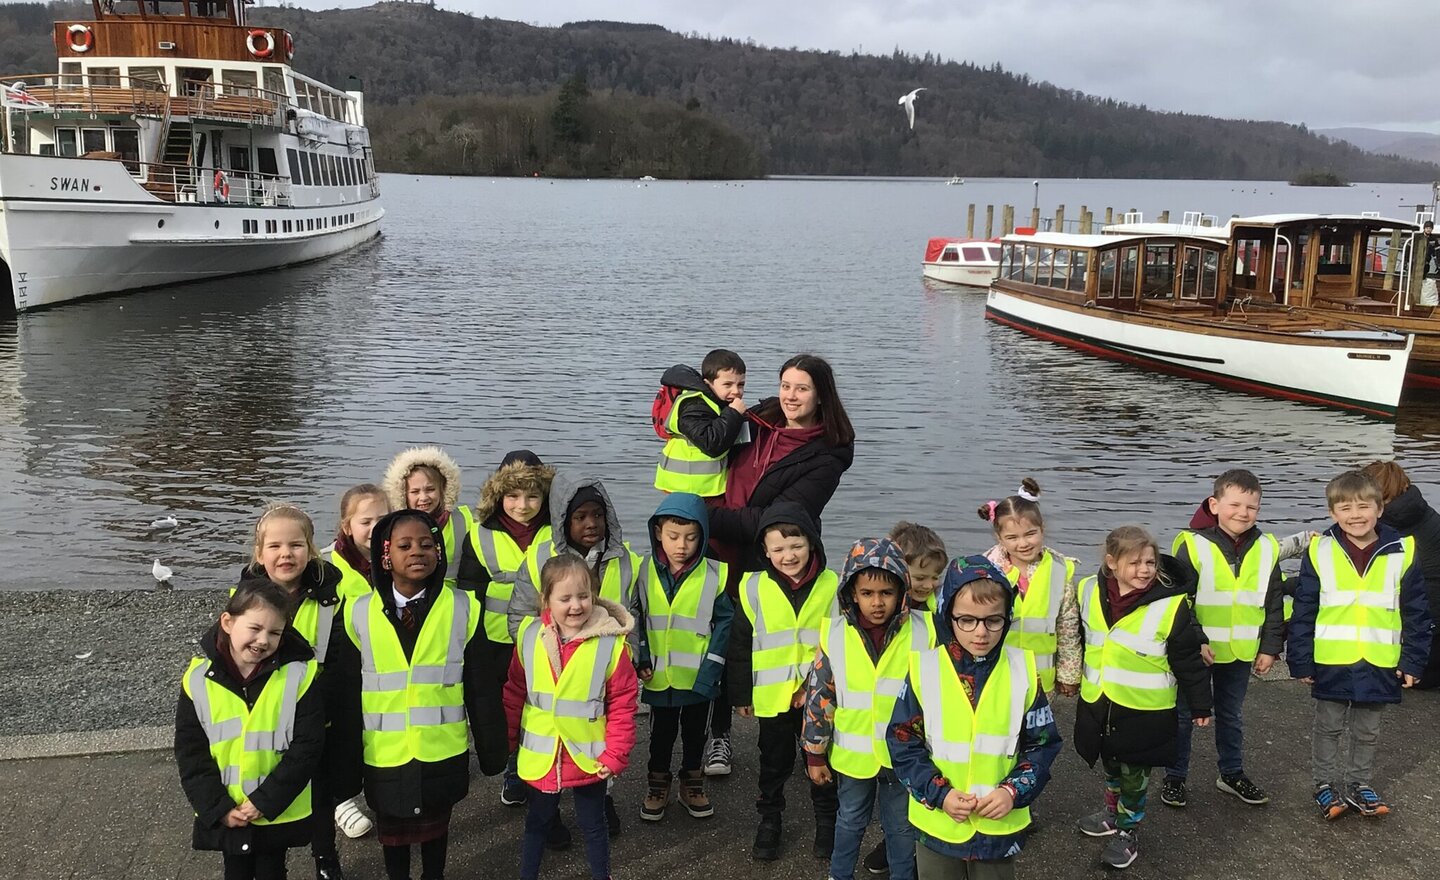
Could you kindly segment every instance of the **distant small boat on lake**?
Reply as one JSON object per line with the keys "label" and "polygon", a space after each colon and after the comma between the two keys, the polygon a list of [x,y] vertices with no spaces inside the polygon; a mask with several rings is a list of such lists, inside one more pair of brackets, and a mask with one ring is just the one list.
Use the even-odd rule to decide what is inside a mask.
{"label": "distant small boat on lake", "polygon": [[1395,417],[1414,336],[1362,328],[1339,317],[1266,305],[1244,288],[1237,289],[1226,228],[1189,227],[1132,234],[1080,235],[1052,233],[1004,236],[999,273],[987,296],[986,316],[994,321],[1089,354],[1247,392],[1329,406],[1386,418]]}
{"label": "distant small boat on lake", "polygon": [[951,186],[964,185],[965,181],[963,177],[953,176],[945,182],[947,186]]}
{"label": "distant small boat on lake", "polygon": [[0,159],[0,280],[18,312],[99,295],[270,269],[338,254],[376,237],[383,214],[359,80],[340,90],[299,73],[290,64],[296,47],[289,31],[247,23],[246,0],[92,0],[94,19],[54,24],[59,72],[0,77],[3,86],[3,144]]}
{"label": "distant small boat on lake", "polygon": [[931,238],[928,242],[922,266],[923,277],[947,283],[985,287],[991,283],[999,266],[1000,248],[998,241],[968,238]]}

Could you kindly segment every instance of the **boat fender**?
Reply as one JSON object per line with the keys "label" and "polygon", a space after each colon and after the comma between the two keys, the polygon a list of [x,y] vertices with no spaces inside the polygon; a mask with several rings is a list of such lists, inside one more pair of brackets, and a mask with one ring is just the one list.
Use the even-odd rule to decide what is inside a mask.
{"label": "boat fender", "polygon": [[68,27],[69,48],[75,53],[87,53],[93,46],[93,32],[88,26],[81,24],[73,24]]}
{"label": "boat fender", "polygon": [[246,44],[248,50],[255,58],[269,58],[274,54],[275,43],[273,35],[268,31],[261,29],[251,29],[247,35]]}
{"label": "boat fender", "polygon": [[292,35],[288,31],[284,33],[284,47],[287,61],[293,58],[295,46]]}

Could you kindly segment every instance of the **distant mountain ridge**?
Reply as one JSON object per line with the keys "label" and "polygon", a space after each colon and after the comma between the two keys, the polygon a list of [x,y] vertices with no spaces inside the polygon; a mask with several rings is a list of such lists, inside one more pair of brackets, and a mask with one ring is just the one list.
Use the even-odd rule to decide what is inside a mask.
{"label": "distant mountain ridge", "polygon": [[1440,162],[1440,135],[1426,132],[1406,131],[1394,131],[1356,127],[1317,129],[1315,133],[1337,140],[1342,140],[1373,153],[1385,155],[1395,155],[1424,162]]}
{"label": "distant mountain ridge", "polygon": [[[1440,164],[1374,154],[1287,123],[1228,120],[1166,112],[1034,81],[1026,74],[899,52],[884,56],[761,47],[748,40],[680,35],[654,26],[601,21],[551,28],[439,10],[423,4],[381,3],[371,7],[320,11],[283,7],[251,8],[251,22],[286,27],[296,35],[296,69],[329,82],[343,83],[351,73],[363,75],[370,104],[386,107],[387,142],[396,144],[424,96],[531,98],[554,93],[563,81],[582,73],[591,93],[639,96],[705,113],[752,143],[768,172],[781,174],[1128,177],[1288,180],[1303,170],[1328,170],[1355,181],[1425,181],[1440,178]],[[50,19],[90,15],[88,3],[0,5],[0,71],[54,70]],[[919,86],[927,87],[916,103],[916,127],[910,131],[896,98]],[[465,118],[423,126],[444,138],[443,126],[463,126]],[[394,168],[397,155],[380,158]]]}

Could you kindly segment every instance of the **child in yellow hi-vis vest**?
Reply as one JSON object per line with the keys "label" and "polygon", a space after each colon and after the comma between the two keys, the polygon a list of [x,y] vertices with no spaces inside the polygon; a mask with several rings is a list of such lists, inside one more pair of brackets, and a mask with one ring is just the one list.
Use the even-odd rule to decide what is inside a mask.
{"label": "child in yellow hi-vis vest", "polygon": [[217,624],[200,640],[203,655],[193,659],[184,677],[176,715],[174,750],[182,786],[194,812],[192,844],[198,850],[218,850],[223,854],[225,878],[284,879],[286,850],[311,843],[311,779],[320,757],[325,737],[325,716],[319,689],[313,687],[317,669],[310,646],[286,621],[291,599],[283,588],[267,580],[251,579],[235,590]]}
{"label": "child in yellow hi-vis vest", "polygon": [[598,597],[596,572],[581,557],[562,553],[547,560],[540,571],[542,611],[522,624],[504,693],[505,714],[511,746],[517,750],[518,776],[530,785],[519,872],[521,880],[537,880],[545,844],[557,814],[562,793],[571,790],[592,878],[610,877],[609,825],[606,814],[606,783],[626,769],[634,742],[638,681],[625,639],[634,626],[631,614],[618,604]]}
{"label": "child in yellow hi-vis vest", "polygon": [[920,880],[965,877],[975,880],[1008,880],[1015,876],[1015,857],[1024,844],[1030,808],[1047,783],[1062,742],[1030,652],[1008,645],[1015,591],[1007,578],[982,555],[952,559],[943,575],[934,613],[937,646],[909,654],[905,681],[886,725],[886,745],[897,777],[908,790],[907,813],[916,835],[916,875]]}

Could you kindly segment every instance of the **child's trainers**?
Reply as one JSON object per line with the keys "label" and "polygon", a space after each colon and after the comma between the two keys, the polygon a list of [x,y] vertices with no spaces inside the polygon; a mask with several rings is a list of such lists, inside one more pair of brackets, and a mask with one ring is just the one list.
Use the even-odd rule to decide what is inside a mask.
{"label": "child's trainers", "polygon": [[1370,786],[1363,785],[1352,786],[1345,800],[1352,807],[1363,816],[1370,817],[1377,817],[1387,815],[1390,809]]}
{"label": "child's trainers", "polygon": [[1270,800],[1267,794],[1250,780],[1244,773],[1232,777],[1222,776],[1216,779],[1216,786],[1218,790],[1233,795],[1247,804],[1256,805],[1267,804]]}
{"label": "child's trainers", "polygon": [[1188,804],[1185,780],[1173,777],[1166,777],[1162,783],[1161,796],[1162,803],[1171,807],[1182,808]]}
{"label": "child's trainers", "polygon": [[729,776],[732,771],[732,751],[728,734],[711,738],[707,743],[705,752],[703,772],[707,776]]}
{"label": "child's trainers", "polygon": [[1126,869],[1138,858],[1138,839],[1135,830],[1129,831],[1118,831],[1102,850],[1101,859],[1104,864],[1114,869]]}
{"label": "child's trainers", "polygon": [[1101,837],[1115,834],[1118,830],[1115,820],[1115,814],[1107,810],[1102,810],[1084,817],[1077,821],[1077,826],[1082,833],[1092,837]]}
{"label": "child's trainers", "polygon": [[1334,790],[1329,784],[1318,786],[1314,793],[1314,799],[1321,812],[1322,817],[1327,820],[1333,820],[1341,816],[1348,808],[1347,803]]}

